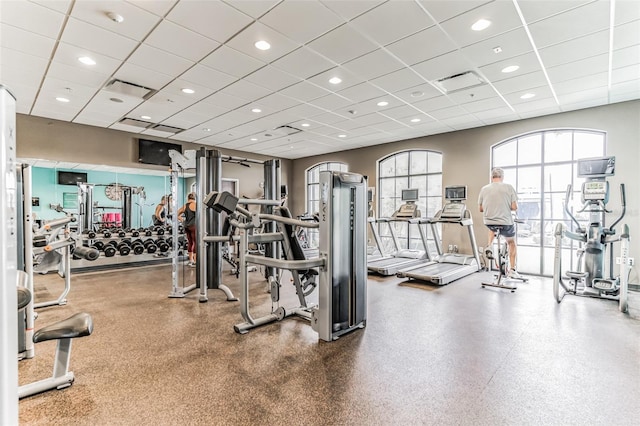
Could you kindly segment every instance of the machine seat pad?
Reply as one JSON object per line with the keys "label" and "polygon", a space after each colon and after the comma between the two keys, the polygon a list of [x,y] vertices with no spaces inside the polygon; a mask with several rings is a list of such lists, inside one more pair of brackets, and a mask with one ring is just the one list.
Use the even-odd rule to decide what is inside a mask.
{"label": "machine seat pad", "polygon": [[87,313],[78,313],[66,319],[45,327],[35,332],[33,338],[34,343],[46,341],[82,337],[90,335],[93,330],[93,324],[91,315]]}
{"label": "machine seat pad", "polygon": [[586,278],[589,274],[585,272],[577,272],[567,271],[566,274],[569,278],[575,279],[579,279]]}

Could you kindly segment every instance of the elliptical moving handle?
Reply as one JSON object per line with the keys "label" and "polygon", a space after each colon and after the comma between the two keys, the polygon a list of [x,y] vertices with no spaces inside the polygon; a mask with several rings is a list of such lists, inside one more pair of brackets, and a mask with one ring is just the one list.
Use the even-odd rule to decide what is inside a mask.
{"label": "elliptical moving handle", "polygon": [[625,215],[626,211],[626,203],[625,184],[623,183],[620,184],[621,199],[621,203],[622,209],[621,214],[618,218],[613,224],[609,226],[609,231],[613,231],[615,226],[622,220]]}
{"label": "elliptical moving handle", "polygon": [[572,190],[572,186],[570,183],[567,187],[567,189],[565,198],[564,209],[565,211],[576,225],[577,229],[581,229],[580,223],[577,220],[574,216],[570,211],[569,206],[569,201],[571,194]]}

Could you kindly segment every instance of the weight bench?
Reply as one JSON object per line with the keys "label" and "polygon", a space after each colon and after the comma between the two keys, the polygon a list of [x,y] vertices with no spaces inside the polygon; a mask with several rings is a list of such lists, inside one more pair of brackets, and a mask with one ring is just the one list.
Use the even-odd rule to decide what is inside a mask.
{"label": "weight bench", "polygon": [[[92,317],[87,313],[78,313],[68,318],[45,327],[35,332],[33,338],[33,342],[37,343],[52,340],[57,340],[56,352],[52,376],[42,380],[28,384],[19,387],[18,392],[19,399],[53,389],[62,389],[71,385],[75,378],[73,372],[68,371],[71,351],[71,345],[72,339],[87,336],[91,334],[93,330],[93,326]],[[22,287],[18,287],[18,310],[23,309],[31,300],[31,294],[28,289]]]}

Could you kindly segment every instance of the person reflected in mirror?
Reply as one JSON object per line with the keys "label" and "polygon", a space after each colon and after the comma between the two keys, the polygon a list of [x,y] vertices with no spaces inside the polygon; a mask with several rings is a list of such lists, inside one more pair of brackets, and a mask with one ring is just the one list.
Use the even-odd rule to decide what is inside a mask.
{"label": "person reflected in mirror", "polygon": [[190,192],[187,197],[187,203],[177,211],[178,219],[183,225],[187,239],[188,266],[192,267],[196,267],[196,196],[194,192]]}
{"label": "person reflected in mirror", "polygon": [[166,220],[168,216],[168,196],[162,196],[160,203],[156,206],[155,211],[153,215],[153,226],[163,226],[166,224]]}

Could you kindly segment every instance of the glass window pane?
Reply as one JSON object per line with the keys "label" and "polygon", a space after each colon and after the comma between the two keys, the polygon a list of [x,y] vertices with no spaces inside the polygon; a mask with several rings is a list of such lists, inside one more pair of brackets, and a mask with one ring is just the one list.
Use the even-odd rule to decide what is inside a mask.
{"label": "glass window pane", "polygon": [[574,158],[577,159],[593,157],[599,157],[605,155],[604,145],[605,137],[604,133],[580,132],[574,132]]}
{"label": "glass window pane", "polygon": [[442,171],[442,153],[428,152],[428,172],[431,173],[441,173]]}
{"label": "glass window pane", "polygon": [[518,164],[539,164],[541,161],[541,149],[542,139],[540,133],[527,136],[518,139]]}
{"label": "glass window pane", "polygon": [[385,179],[381,179],[380,182],[379,194],[380,198],[386,198],[395,196],[395,179],[391,178],[387,178]]}
{"label": "glass window pane", "polygon": [[411,153],[410,157],[411,161],[410,166],[410,170],[411,174],[423,174],[427,172],[427,151],[415,151]]}
{"label": "glass window pane", "polygon": [[[516,189],[518,193],[535,194],[539,194],[541,189],[541,179],[540,177],[541,169],[538,165],[534,167],[519,167],[517,170],[517,176],[518,176]],[[507,182],[506,177],[505,178],[505,182]]]}
{"label": "glass window pane", "polygon": [[426,196],[427,194],[427,178],[426,174],[421,176],[414,176],[410,177],[410,183],[409,187],[412,188],[417,188],[419,197]]}
{"label": "glass window pane", "polygon": [[572,161],[572,131],[552,131],[544,133],[544,159],[545,163],[561,161]]}
{"label": "glass window pane", "polygon": [[309,198],[312,200],[319,200],[319,184],[312,184],[314,185],[309,185]]}
{"label": "glass window pane", "polygon": [[319,168],[317,167],[313,167],[309,172],[309,183],[318,182],[319,182]]}
{"label": "glass window pane", "polygon": [[442,175],[428,175],[427,178],[427,190],[426,194],[429,196],[438,197],[442,197]]}
{"label": "glass window pane", "polygon": [[409,153],[405,152],[405,153],[396,154],[396,175],[399,176],[404,175],[408,175],[409,173]]}
{"label": "glass window pane", "polygon": [[393,156],[380,162],[379,168],[381,177],[391,177],[396,175],[395,170],[395,156]]}
{"label": "glass window pane", "polygon": [[406,178],[397,178],[399,179],[395,179],[395,195],[400,198],[402,191],[402,189],[408,189],[408,179]]}
{"label": "glass window pane", "polygon": [[549,166],[545,166],[544,171],[544,187],[545,191],[558,192],[565,192],[567,188],[567,185],[571,183],[572,173],[572,164],[562,164],[564,165]]}
{"label": "glass window pane", "polygon": [[531,274],[539,274],[540,266],[540,249],[536,247],[526,247],[518,246],[517,253],[517,268],[520,273]]}
{"label": "glass window pane", "polygon": [[504,143],[493,148],[493,167],[511,166],[516,164],[516,144],[516,140],[511,142]]}
{"label": "glass window pane", "polygon": [[427,200],[427,209],[426,214],[424,211],[422,216],[427,217],[433,217],[442,206],[442,198],[440,197],[428,197]]}
{"label": "glass window pane", "polygon": [[504,169],[504,182],[507,183],[511,184],[512,186],[517,187],[517,169],[515,168],[506,168],[508,169]]}
{"label": "glass window pane", "polygon": [[319,165],[319,171],[324,171],[328,170],[328,166],[327,163],[322,163],[324,164]]}

